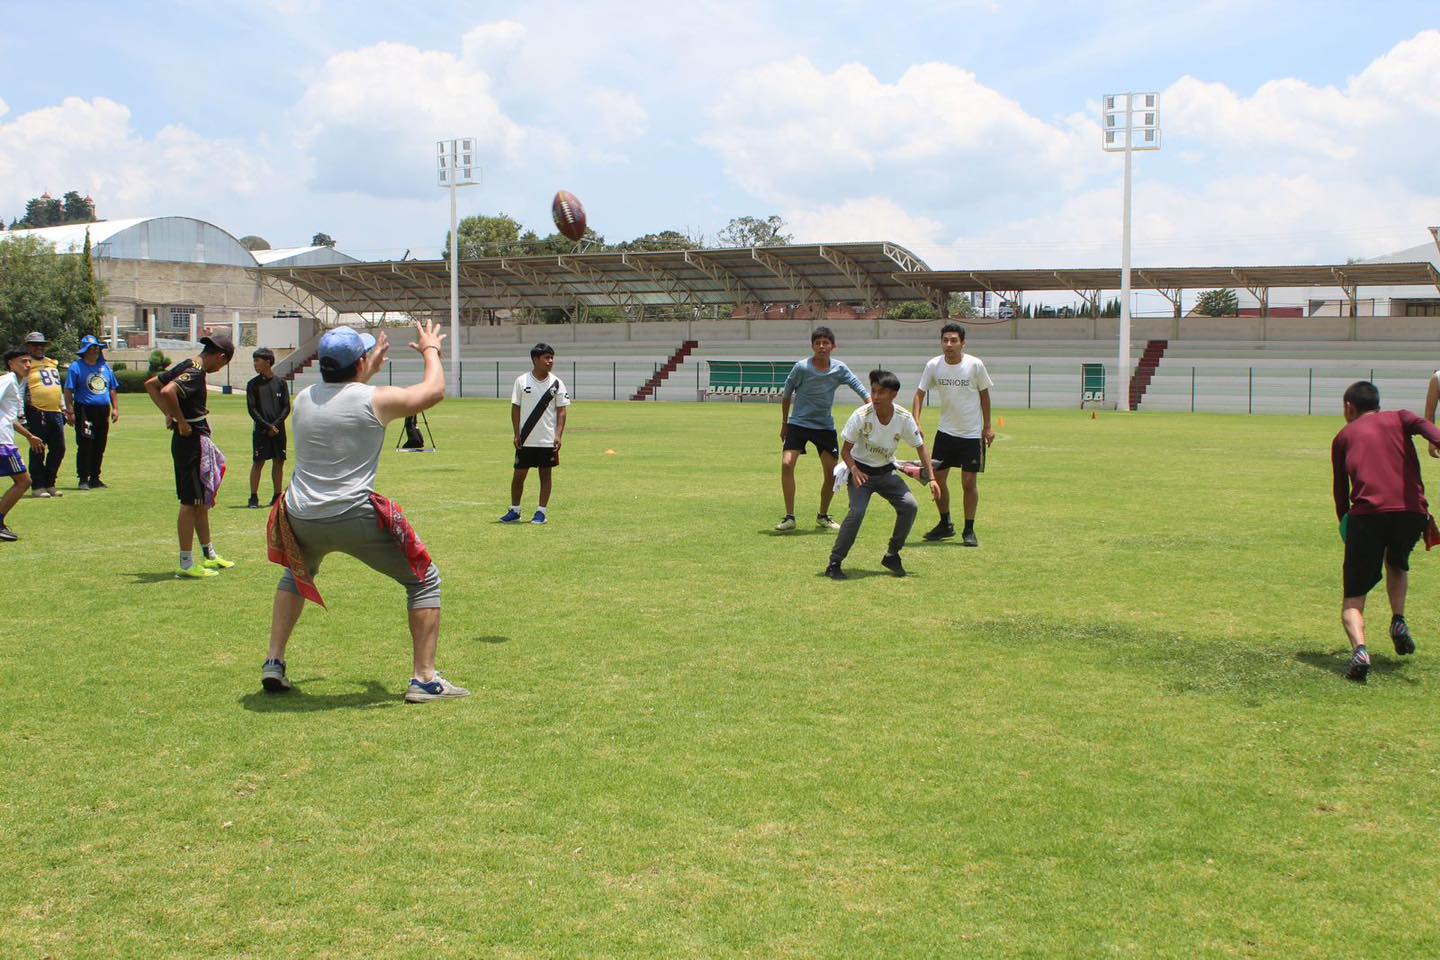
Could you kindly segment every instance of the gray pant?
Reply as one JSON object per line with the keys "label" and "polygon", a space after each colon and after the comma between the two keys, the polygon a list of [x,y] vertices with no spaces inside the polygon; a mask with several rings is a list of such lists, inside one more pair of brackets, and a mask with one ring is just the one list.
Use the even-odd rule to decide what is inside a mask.
{"label": "gray pant", "polygon": [[845,558],[853,545],[865,516],[872,495],[879,494],[895,508],[897,514],[889,545],[889,553],[898,554],[902,548],[918,513],[918,504],[901,475],[895,471],[884,473],[870,473],[867,483],[857,488],[852,481],[846,484],[849,495],[849,511],[842,524],[830,557],[831,563],[839,563]]}
{"label": "gray pant", "polygon": [[[290,515],[291,526],[304,554],[311,576],[315,577],[325,556],[333,552],[344,553],[402,584],[406,588],[409,609],[439,608],[441,579],[436,566],[432,563],[424,578],[417,578],[399,545],[380,525],[378,516],[373,506],[367,501],[331,518],[307,520]],[[280,577],[278,590],[299,594],[289,568]]]}

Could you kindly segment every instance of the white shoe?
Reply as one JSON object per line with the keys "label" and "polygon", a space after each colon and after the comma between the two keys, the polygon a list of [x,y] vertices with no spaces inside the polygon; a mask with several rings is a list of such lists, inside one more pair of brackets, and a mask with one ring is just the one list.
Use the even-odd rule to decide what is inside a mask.
{"label": "white shoe", "polygon": [[794,516],[787,516],[774,526],[775,531],[792,531],[796,529],[796,522]]}
{"label": "white shoe", "polygon": [[819,514],[816,519],[817,528],[839,531],[842,525],[827,514]]}
{"label": "white shoe", "polygon": [[33,488],[29,495],[31,498],[42,499],[47,499],[51,497],[51,495],[46,488]]}
{"label": "white shoe", "polygon": [[452,684],[437,671],[432,681],[423,682],[417,678],[411,678],[404,700],[409,703],[420,703],[444,699],[456,699],[471,696],[470,690]]}
{"label": "white shoe", "polygon": [[47,488],[49,495],[53,498],[58,498],[63,497],[63,493],[53,486]]}

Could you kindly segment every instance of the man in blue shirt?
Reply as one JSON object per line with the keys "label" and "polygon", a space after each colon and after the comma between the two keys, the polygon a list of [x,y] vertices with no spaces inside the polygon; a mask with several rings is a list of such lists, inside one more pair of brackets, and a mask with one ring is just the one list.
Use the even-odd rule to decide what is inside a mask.
{"label": "man in blue shirt", "polygon": [[110,424],[119,420],[118,399],[118,381],[103,354],[103,343],[92,334],[82,339],[76,360],[70,366],[63,388],[66,404],[73,412],[77,446],[76,466],[80,490],[102,489],[107,486],[100,477]]}
{"label": "man in blue shirt", "polygon": [[808,444],[814,445],[821,460],[823,471],[819,511],[816,522],[818,528],[836,530],[841,526],[828,513],[833,493],[833,472],[839,458],[839,444],[833,417],[834,395],[842,384],[849,386],[865,403],[870,401],[869,393],[855,374],[842,361],[830,359],[836,340],[829,327],[817,326],[811,334],[813,356],[796,363],[787,378],[782,393],[782,490],[784,495],[786,515],[774,528],[778,531],[793,531],[796,527],[794,512],[796,463]]}

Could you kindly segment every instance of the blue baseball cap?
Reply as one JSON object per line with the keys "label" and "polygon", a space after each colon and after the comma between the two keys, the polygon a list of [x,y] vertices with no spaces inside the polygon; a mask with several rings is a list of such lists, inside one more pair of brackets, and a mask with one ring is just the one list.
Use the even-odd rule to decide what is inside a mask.
{"label": "blue baseball cap", "polygon": [[77,353],[77,357],[83,358],[84,354],[92,347],[96,347],[100,348],[102,355],[105,348],[104,342],[92,335],[86,335],[81,341]]}
{"label": "blue baseball cap", "polygon": [[360,333],[348,326],[340,326],[327,331],[321,338],[318,347],[318,358],[323,362],[327,360],[336,367],[342,369],[353,365],[372,349],[376,343],[375,338],[368,334]]}

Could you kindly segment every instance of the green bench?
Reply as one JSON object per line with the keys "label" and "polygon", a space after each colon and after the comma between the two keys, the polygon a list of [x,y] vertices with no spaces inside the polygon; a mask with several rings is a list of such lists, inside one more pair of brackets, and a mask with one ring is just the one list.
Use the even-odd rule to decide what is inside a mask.
{"label": "green bench", "polygon": [[746,397],[780,397],[787,377],[794,365],[793,361],[733,360],[708,360],[709,380],[708,387],[702,391],[701,399],[712,396],[728,396],[742,399]]}

